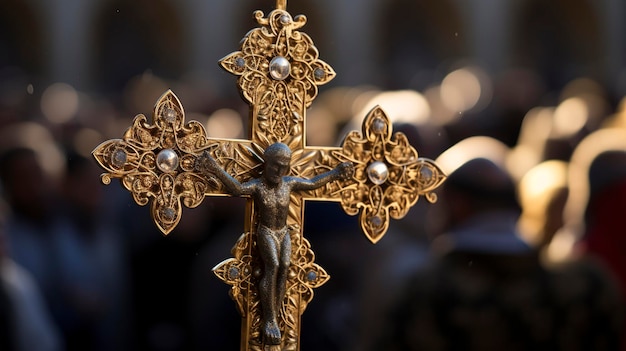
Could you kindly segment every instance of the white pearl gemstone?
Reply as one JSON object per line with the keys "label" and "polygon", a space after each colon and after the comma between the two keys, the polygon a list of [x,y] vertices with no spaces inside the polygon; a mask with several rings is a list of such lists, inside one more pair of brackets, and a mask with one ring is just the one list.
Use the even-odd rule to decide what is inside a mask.
{"label": "white pearl gemstone", "polygon": [[286,58],[281,56],[277,56],[272,59],[269,66],[269,69],[271,77],[276,80],[283,80],[289,76],[290,72],[290,63]]}
{"label": "white pearl gemstone", "polygon": [[170,149],[164,149],[158,153],[156,161],[158,168],[162,171],[166,173],[174,172],[178,168],[179,164],[179,158],[177,154],[174,150]]}
{"label": "white pearl gemstone", "polygon": [[280,20],[283,25],[286,25],[291,23],[291,17],[289,15],[285,14],[280,17]]}
{"label": "white pearl gemstone", "polygon": [[367,173],[369,178],[374,184],[379,185],[384,183],[387,179],[389,175],[389,171],[387,166],[384,162],[376,161],[369,165],[367,169]]}

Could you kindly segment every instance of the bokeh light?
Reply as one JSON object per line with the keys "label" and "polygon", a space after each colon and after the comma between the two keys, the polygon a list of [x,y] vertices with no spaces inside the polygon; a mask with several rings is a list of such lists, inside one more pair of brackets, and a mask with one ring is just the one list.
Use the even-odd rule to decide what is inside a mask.
{"label": "bokeh light", "polygon": [[[207,118],[206,127],[208,136],[215,138],[242,138],[244,134],[243,127],[243,123],[240,114],[235,110],[224,108],[216,111]],[[198,119],[201,117],[197,115],[190,115],[190,119]]]}
{"label": "bokeh light", "polygon": [[361,110],[355,116],[361,120],[370,110],[376,106],[380,106],[386,113],[392,123],[411,123],[417,125],[427,122],[430,116],[430,107],[423,95],[418,92],[411,90],[402,90],[398,91],[389,91],[372,94],[367,94],[368,101],[363,106]]}
{"label": "bokeh light", "polygon": [[63,83],[55,83],[48,87],[43,93],[41,100],[41,109],[43,114],[46,118],[49,121],[56,124],[62,124],[71,120],[77,113],[79,106],[79,97],[77,91],[70,85]]}
{"label": "bokeh light", "polygon": [[336,144],[337,140],[337,121],[334,117],[332,111],[330,111],[324,106],[320,105],[311,108],[307,114],[306,123],[306,141],[308,145],[325,146],[332,146]]}
{"label": "bokeh light", "polygon": [[76,152],[82,156],[87,158],[91,158],[91,153],[99,143],[101,143],[104,138],[102,134],[94,129],[88,128],[81,128],[74,136],[72,142],[73,147]]}
{"label": "bokeh light", "polygon": [[564,138],[569,137],[580,131],[587,123],[589,116],[589,109],[586,101],[578,97],[571,97],[560,103],[554,112],[553,127],[552,125],[551,136],[553,138]]}
{"label": "bokeh light", "polygon": [[484,158],[490,160],[496,164],[504,166],[510,150],[505,144],[495,138],[484,136],[476,136],[467,138],[457,143],[442,153],[435,161],[445,174],[450,174],[465,163],[475,158]]}
{"label": "bokeh light", "polygon": [[22,122],[4,128],[0,134],[0,150],[5,150],[12,147],[24,147],[33,150],[36,154],[43,170],[54,179],[58,180],[63,175],[65,168],[65,158],[62,152],[56,143],[49,129],[38,123],[32,122]]}
{"label": "bokeh light", "polygon": [[518,180],[530,169],[539,163],[542,159],[547,139],[548,139],[552,128],[554,108],[546,107],[536,107],[527,112],[523,120],[521,126],[517,144],[512,149],[507,162],[507,167],[514,178]]}
{"label": "bokeh light", "polygon": [[[563,209],[560,205],[556,208],[550,208],[558,204],[553,203],[567,189],[568,181],[568,163],[558,160],[550,160],[541,163],[530,170],[524,175],[518,185],[518,195],[520,204],[522,208],[522,214],[519,221],[520,232],[526,241],[536,246],[541,245],[544,241],[549,239],[542,236],[555,234],[543,232],[552,221],[561,228]],[[550,216],[556,216],[559,218],[550,218]]]}
{"label": "bokeh light", "polygon": [[452,71],[442,80],[440,94],[442,103],[450,110],[456,112],[464,112],[474,109],[478,110],[484,108],[492,98],[492,90],[491,83],[488,77],[480,68],[471,66]]}
{"label": "bokeh light", "polygon": [[564,214],[566,223],[580,236],[584,226],[584,215],[586,206],[589,199],[589,178],[588,171],[592,162],[600,153],[610,150],[626,150],[626,130],[617,128],[607,128],[598,130],[584,138],[577,146],[571,158],[569,172],[569,183],[570,193]]}
{"label": "bokeh light", "polygon": [[164,80],[148,71],[141,75],[132,78],[127,84],[124,90],[123,97],[126,107],[129,111],[133,111],[133,113],[146,113],[151,112],[154,102],[164,93],[168,90],[169,86]]}

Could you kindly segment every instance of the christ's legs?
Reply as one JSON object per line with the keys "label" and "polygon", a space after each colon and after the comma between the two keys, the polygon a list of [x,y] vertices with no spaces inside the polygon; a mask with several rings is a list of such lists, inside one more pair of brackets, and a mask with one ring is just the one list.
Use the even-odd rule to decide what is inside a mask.
{"label": "christ's legs", "polygon": [[282,233],[279,234],[283,236],[282,241],[280,244],[279,257],[279,263],[277,279],[276,284],[277,290],[276,297],[275,295],[276,300],[275,304],[278,312],[281,309],[285,295],[287,278],[288,278],[290,262],[291,258],[291,240],[288,228],[284,228]]}
{"label": "christ's legs", "polygon": [[279,251],[278,243],[275,238],[275,233],[267,227],[259,226],[257,232],[257,243],[264,266],[261,280],[259,286],[260,299],[263,319],[262,322],[263,333],[266,343],[276,345],[280,344],[281,340],[281,335],[277,320],[278,311],[275,303],[277,290],[276,286],[279,267],[279,261],[278,257]]}

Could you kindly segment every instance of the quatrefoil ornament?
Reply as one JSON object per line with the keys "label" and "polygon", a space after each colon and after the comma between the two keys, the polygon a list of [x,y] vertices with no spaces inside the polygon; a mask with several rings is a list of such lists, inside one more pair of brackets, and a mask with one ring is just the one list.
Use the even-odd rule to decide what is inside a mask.
{"label": "quatrefoil ornament", "polygon": [[173,230],[180,220],[182,212],[182,204],[190,208],[197,207],[203,200],[207,191],[215,185],[210,184],[210,180],[194,172],[195,157],[209,146],[204,126],[195,120],[185,124],[185,116],[183,107],[178,99],[171,91],[167,91],[158,100],[153,111],[152,124],[143,113],[136,116],[131,126],[126,131],[122,139],[114,139],[106,141],[96,147],[92,153],[98,163],[106,172],[101,175],[101,179],[104,184],[110,184],[112,178],[117,178],[126,189],[130,191],[136,203],[142,206],[151,203],[151,213],[154,223],[166,235]]}
{"label": "quatrefoil ornament", "polygon": [[383,237],[389,226],[389,218],[402,219],[417,201],[420,195],[424,196],[432,204],[438,199],[433,191],[443,183],[446,177],[441,169],[430,159],[418,157],[417,151],[410,145],[406,136],[402,133],[392,134],[392,124],[383,110],[378,105],[367,114],[362,126],[362,133],[353,130],[344,138],[341,151],[335,152],[340,159],[352,161],[355,166],[354,182],[347,184],[340,190],[342,207],[347,214],[354,215],[360,213],[359,221],[363,231],[370,241],[375,243]]}
{"label": "quatrefoil ornament", "polygon": [[301,125],[304,119],[302,111],[306,110],[318,94],[318,86],[326,84],[334,78],[336,74],[330,65],[319,58],[319,53],[312,40],[307,34],[298,30],[306,24],[306,17],[300,14],[293,19],[287,11],[276,9],[265,18],[261,11],[255,11],[255,18],[262,27],[251,30],[242,41],[241,50],[232,53],[221,59],[219,63],[222,68],[239,77],[238,82],[242,96],[250,104],[256,106],[259,122],[258,136],[272,135],[279,141],[284,141],[296,134],[302,133]]}

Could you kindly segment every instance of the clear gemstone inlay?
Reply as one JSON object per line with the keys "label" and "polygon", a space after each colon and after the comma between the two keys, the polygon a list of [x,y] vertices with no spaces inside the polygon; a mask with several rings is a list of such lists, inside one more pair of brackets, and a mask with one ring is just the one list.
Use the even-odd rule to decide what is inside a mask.
{"label": "clear gemstone inlay", "polygon": [[317,279],[317,275],[316,272],[312,271],[308,271],[306,276],[307,280],[311,282],[316,280]]}
{"label": "clear gemstone inlay", "polygon": [[111,157],[111,161],[114,166],[118,167],[122,167],[127,161],[127,155],[125,151],[121,149],[119,149],[114,151]]}
{"label": "clear gemstone inlay", "polygon": [[385,131],[386,127],[386,123],[380,118],[375,118],[372,123],[372,128],[375,134],[381,134]]}
{"label": "clear gemstone inlay", "polygon": [[384,162],[376,161],[368,166],[367,170],[367,174],[369,178],[374,184],[379,185],[384,183],[387,179],[389,175],[389,171],[387,166]]}
{"label": "clear gemstone inlay", "polygon": [[289,76],[290,72],[290,63],[286,58],[281,56],[277,56],[271,60],[269,67],[270,74],[273,79],[278,80],[284,80]]}
{"label": "clear gemstone inlay", "polygon": [[245,67],[245,63],[246,63],[244,58],[240,57],[238,57],[235,61],[235,63],[238,68],[242,68]]}
{"label": "clear gemstone inlay", "polygon": [[163,218],[166,220],[170,221],[174,220],[176,216],[176,212],[174,208],[168,207],[163,210]]}
{"label": "clear gemstone inlay", "polygon": [[176,112],[175,110],[171,108],[168,108],[164,110],[163,116],[166,121],[170,123],[174,122],[176,119]]}
{"label": "clear gemstone inlay", "polygon": [[315,78],[319,80],[325,77],[326,73],[323,69],[319,67],[314,70],[314,74]]}
{"label": "clear gemstone inlay", "polygon": [[433,173],[431,169],[424,167],[420,169],[420,177],[424,182],[428,182],[432,179],[433,175]]}
{"label": "clear gemstone inlay", "polygon": [[370,223],[376,228],[378,228],[382,226],[383,222],[382,218],[378,216],[372,216],[374,217],[370,218]]}
{"label": "clear gemstone inlay", "polygon": [[179,158],[177,154],[174,150],[170,149],[164,149],[158,153],[156,161],[158,168],[162,171],[166,173],[174,172],[178,168],[179,164]]}
{"label": "clear gemstone inlay", "polygon": [[231,267],[228,272],[229,276],[230,279],[234,280],[238,278],[240,274],[239,269],[236,267]]}

